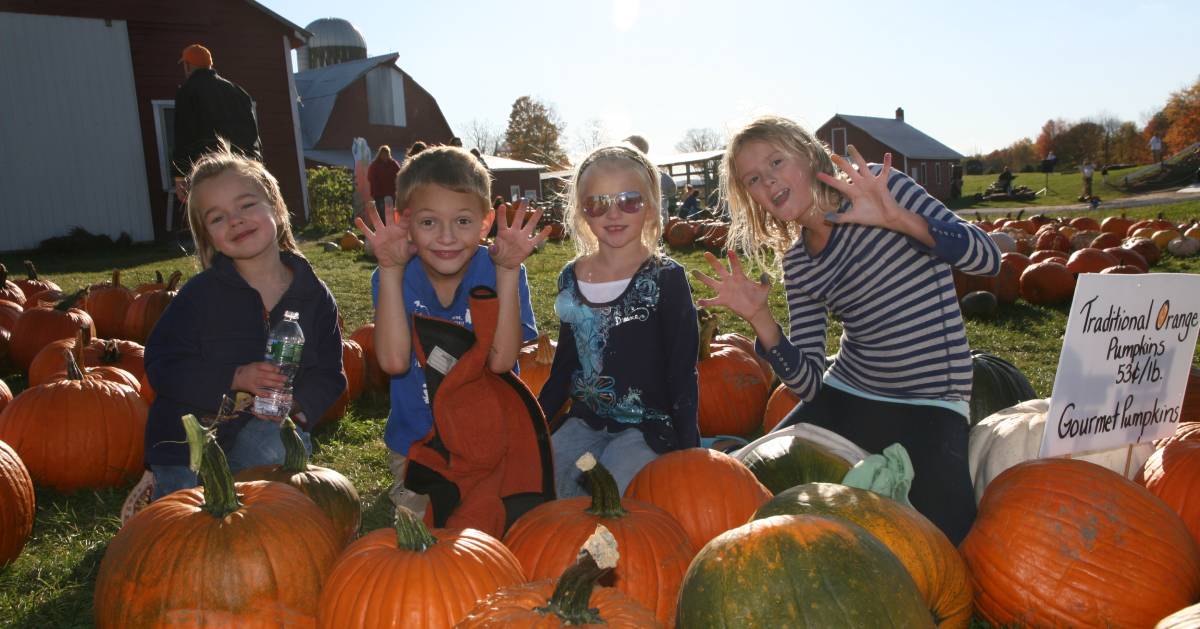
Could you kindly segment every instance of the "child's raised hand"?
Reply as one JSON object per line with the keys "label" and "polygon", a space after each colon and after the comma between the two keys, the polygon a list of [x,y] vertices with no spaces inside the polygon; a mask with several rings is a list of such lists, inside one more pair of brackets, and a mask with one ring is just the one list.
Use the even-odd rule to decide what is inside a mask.
{"label": "child's raised hand", "polygon": [[287,382],[287,377],[280,372],[278,367],[271,362],[262,361],[243,365],[236,368],[230,390],[242,391],[256,395],[267,395],[267,388],[282,388]]}
{"label": "child's raised hand", "polygon": [[416,245],[409,239],[410,231],[410,210],[406,210],[402,213],[397,210],[389,197],[384,208],[384,215],[390,219],[385,225],[374,208],[367,208],[365,214],[370,218],[372,225],[370,229],[361,217],[355,218],[355,223],[371,246],[373,252],[381,268],[402,267],[416,254]]}
{"label": "child's raised hand", "polygon": [[705,252],[705,258],[713,269],[717,277],[711,277],[696,270],[691,271],[694,277],[718,293],[715,297],[697,300],[700,306],[724,306],[748,322],[763,312],[769,313],[768,304],[770,285],[765,277],[759,281],[754,281],[747,277],[736,254],[731,249],[727,254],[730,266],[728,270],[712,253]]}
{"label": "child's raised hand", "polygon": [[534,235],[533,231],[542,215],[542,209],[538,209],[530,216],[526,217],[527,202],[521,199],[515,208],[513,224],[509,226],[506,213],[502,208],[496,211],[497,230],[494,242],[489,248],[489,253],[496,266],[508,269],[517,269],[523,261],[531,255],[535,248],[548,237],[551,227],[547,226]]}
{"label": "child's raised hand", "polygon": [[885,153],[882,170],[878,176],[872,175],[865,160],[854,146],[849,146],[848,151],[858,169],[854,169],[846,159],[839,155],[831,155],[832,162],[850,177],[848,181],[841,180],[825,173],[820,173],[816,176],[826,184],[840,191],[851,204],[851,208],[841,214],[833,213],[825,215],[829,222],[853,223],[895,229],[898,218],[902,216],[904,211],[897,203],[889,190],[888,185],[891,169],[891,153]]}

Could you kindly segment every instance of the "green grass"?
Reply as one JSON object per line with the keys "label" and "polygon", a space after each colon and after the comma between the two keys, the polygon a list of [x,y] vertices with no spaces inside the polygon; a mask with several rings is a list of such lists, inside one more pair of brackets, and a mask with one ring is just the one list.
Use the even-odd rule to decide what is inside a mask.
{"label": "green grass", "polygon": [[[118,528],[118,510],[128,488],[63,495],[40,488],[34,534],[19,559],[0,571],[0,627],[91,627],[91,601],[95,575],[106,544]],[[363,531],[388,526],[390,505],[385,493],[390,481],[382,435],[389,402],[382,396],[368,396],[354,404],[344,420],[317,433],[314,463],[338,469],[354,481],[364,502]],[[1068,308],[1044,308],[1021,303],[1003,308],[993,321],[968,321],[967,330],[972,347],[1005,356],[1026,373],[1040,396],[1051,393]],[[152,280],[155,269],[165,273],[178,269],[189,277],[197,271],[192,259],[182,256],[177,247],[159,245],[61,255],[31,255],[43,274],[69,291],[108,278],[113,268],[121,268],[126,285]],[[301,248],[336,296],[349,331],[372,319],[369,286],[370,261],[348,252],[325,253],[310,239]],[[564,263],[574,255],[569,244],[549,244],[526,263],[538,326],[558,334],[553,309],[556,276]],[[1178,222],[1200,213],[1200,200],[1129,211],[1131,217],[1149,217],[1162,213]],[[1200,273],[1200,258],[1181,260],[1166,256],[1155,271]],[[671,255],[689,268],[707,269],[700,252],[676,252]],[[718,312],[724,330],[750,333],[746,325],[725,311]],[[781,289],[773,291],[771,304],[778,320],[787,320]],[[0,260],[19,276],[23,255],[0,255]],[[827,344],[831,352],[836,349],[840,326],[831,325]],[[24,385],[21,377],[5,376],[5,381],[18,390]],[[705,286],[693,282],[696,298],[711,294]]]}
{"label": "green grass", "polygon": [[[1077,171],[1063,173],[1059,172],[1053,173],[1048,176],[1042,173],[1015,173],[1016,177],[1013,182],[1013,186],[1027,186],[1035,191],[1048,187],[1047,193],[1029,201],[984,201],[976,199],[976,194],[982,193],[997,179],[997,175],[964,175],[962,197],[948,204],[952,209],[962,210],[1034,206],[1061,206],[1079,203],[1078,198],[1083,189],[1082,175]],[[1142,167],[1138,166],[1125,169],[1111,170],[1106,184],[1098,169],[1093,178],[1093,194],[1107,201],[1131,196],[1114,185],[1126,174],[1131,173]]]}

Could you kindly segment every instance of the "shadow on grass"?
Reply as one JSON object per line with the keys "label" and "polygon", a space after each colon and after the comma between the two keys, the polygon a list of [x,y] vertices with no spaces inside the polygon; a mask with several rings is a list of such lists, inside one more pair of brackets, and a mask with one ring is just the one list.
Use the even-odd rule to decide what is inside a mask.
{"label": "shadow on grass", "polygon": [[33,260],[40,272],[49,275],[71,273],[81,273],[94,272],[100,269],[127,268],[147,264],[178,260],[191,255],[172,240],[171,242],[99,249],[82,250],[70,253],[56,252],[43,252],[36,250],[20,252],[8,252],[0,255],[0,262],[7,266],[11,275],[23,277],[23,260]]}

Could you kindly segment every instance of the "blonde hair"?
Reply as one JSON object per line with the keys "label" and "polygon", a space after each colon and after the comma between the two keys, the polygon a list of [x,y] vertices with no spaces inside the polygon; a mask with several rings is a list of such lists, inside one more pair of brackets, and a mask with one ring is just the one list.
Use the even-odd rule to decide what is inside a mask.
{"label": "blonde hair", "polygon": [[396,178],[396,204],[398,208],[405,207],[409,198],[418,187],[433,184],[461,193],[473,194],[479,198],[481,211],[485,214],[491,209],[491,177],[487,170],[476,157],[462,148],[449,146],[438,146],[425,149],[405,160]]}
{"label": "blonde hair", "polygon": [[585,214],[580,210],[583,191],[579,184],[589,167],[599,164],[622,164],[635,171],[644,179],[646,187],[643,191],[644,219],[641,241],[652,253],[657,252],[662,234],[662,222],[660,216],[661,183],[658,170],[641,151],[629,144],[621,144],[597,148],[585,157],[578,165],[566,191],[567,202],[564,214],[564,223],[580,257],[596,252],[599,247],[598,239],[587,224]]}
{"label": "blonde hair", "polygon": [[216,251],[203,219],[204,208],[198,207],[194,192],[197,186],[228,171],[233,171],[257,184],[265,196],[272,210],[273,217],[277,227],[277,242],[280,250],[287,251],[302,257],[292,232],[287,208],[282,196],[278,182],[265,168],[263,164],[234,151],[228,141],[221,137],[217,149],[203,155],[193,166],[185,182],[188,193],[186,208],[188,221],[195,245],[195,255],[202,269],[209,269]]}
{"label": "blonde hair", "polygon": [[[739,151],[752,141],[764,142],[791,155],[805,158],[809,162],[812,200],[817,206],[831,210],[839,207],[843,200],[840,192],[816,178],[816,174],[821,172],[842,178],[830,158],[830,152],[827,146],[794,121],[779,116],[765,116],[751,122],[732,137],[722,159],[720,178],[721,195],[729,204],[731,223],[728,242],[747,256],[760,268],[777,274],[783,254],[800,237],[800,225],[795,222],[785,222],[776,218],[751,198],[736,170],[735,159]],[[763,249],[771,250],[775,254],[773,263],[768,263]]]}

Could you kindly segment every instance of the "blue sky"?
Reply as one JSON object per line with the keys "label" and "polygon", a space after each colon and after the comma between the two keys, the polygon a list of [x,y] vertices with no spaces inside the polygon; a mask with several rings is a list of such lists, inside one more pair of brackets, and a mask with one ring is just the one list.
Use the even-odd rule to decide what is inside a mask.
{"label": "blue sky", "polygon": [[263,4],[302,27],[323,16],[350,20],[366,38],[369,55],[399,52],[398,64],[435,97],[455,132],[461,135],[471,120],[487,121],[503,130],[513,100],[528,93],[553,106],[567,125],[564,146],[572,154],[580,132],[592,120],[600,120],[612,140],[637,132],[649,138],[652,152],[668,152],[693,126],[732,131],[757,114],[772,113],[789,116],[815,129],[835,113],[889,117],[902,105],[908,122],[964,154],[1000,148],[1022,137],[1034,138],[1048,117],[1074,120],[1106,113],[1141,124],[1172,93],[1200,77],[1200,2],[1003,2],[937,1],[904,3],[725,0],[651,0],[462,2],[453,0],[388,2],[369,1],[262,0]]}

